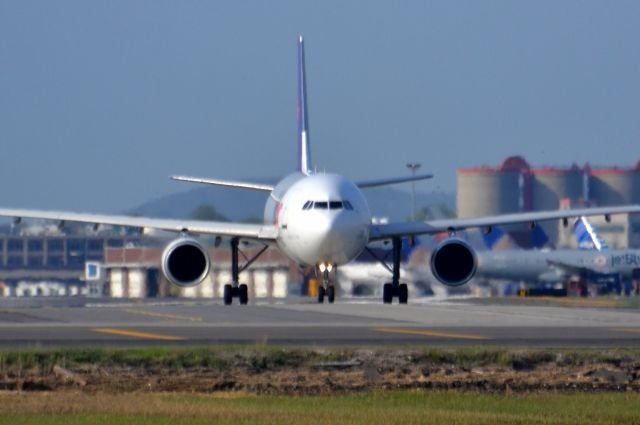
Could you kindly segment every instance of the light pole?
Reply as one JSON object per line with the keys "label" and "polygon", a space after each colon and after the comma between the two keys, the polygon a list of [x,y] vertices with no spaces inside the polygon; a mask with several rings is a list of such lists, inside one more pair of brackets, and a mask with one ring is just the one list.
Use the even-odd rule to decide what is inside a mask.
{"label": "light pole", "polygon": [[[412,207],[411,212],[412,221],[415,221],[416,217],[415,212],[416,205],[415,204],[415,181],[412,181],[412,197],[411,195]],[[406,164],[407,168],[411,171],[413,177],[415,177],[416,173],[417,170],[421,167],[421,163],[411,163],[411,162]]]}

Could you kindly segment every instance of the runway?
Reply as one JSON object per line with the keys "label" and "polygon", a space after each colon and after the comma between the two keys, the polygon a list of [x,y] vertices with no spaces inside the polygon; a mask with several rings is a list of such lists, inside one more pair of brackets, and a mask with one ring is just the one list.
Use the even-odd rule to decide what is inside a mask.
{"label": "runway", "polygon": [[408,305],[383,305],[377,300],[342,299],[333,305],[319,305],[305,299],[259,302],[244,306],[225,306],[219,301],[178,301],[126,303],[117,304],[95,301],[73,302],[73,306],[65,306],[63,302],[49,303],[43,299],[34,305],[12,306],[11,300],[3,300],[0,309],[0,347],[64,346],[120,346],[234,344],[342,345],[348,346],[415,345],[442,346],[475,345],[552,347],[621,347],[640,346],[640,313],[638,309],[609,307],[605,304],[590,306],[557,305],[553,302],[522,302],[517,299],[444,301],[426,299],[414,300]]}

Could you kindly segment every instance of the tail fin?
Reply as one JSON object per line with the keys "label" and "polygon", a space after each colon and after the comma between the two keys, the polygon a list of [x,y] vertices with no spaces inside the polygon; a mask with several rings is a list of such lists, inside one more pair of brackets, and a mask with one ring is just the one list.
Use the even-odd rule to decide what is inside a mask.
{"label": "tail fin", "polygon": [[535,226],[531,233],[531,244],[533,248],[538,249],[549,248],[553,248],[553,246],[550,242],[548,236],[542,227],[543,226]]}
{"label": "tail fin", "polygon": [[491,229],[488,233],[482,232],[483,241],[485,245],[488,250],[500,250],[509,249],[513,247],[512,241],[507,233],[501,228],[496,226]]}
{"label": "tail fin", "polygon": [[574,226],[574,230],[578,247],[579,249],[603,251],[608,249],[608,245],[595,229],[583,215],[576,220]]}
{"label": "tail fin", "polygon": [[311,165],[309,144],[306,91],[305,70],[304,43],[303,38],[300,34],[298,41],[298,50],[297,75],[298,85],[297,108],[298,134],[298,145],[299,149],[298,164],[298,171],[304,174],[309,174],[311,169]]}

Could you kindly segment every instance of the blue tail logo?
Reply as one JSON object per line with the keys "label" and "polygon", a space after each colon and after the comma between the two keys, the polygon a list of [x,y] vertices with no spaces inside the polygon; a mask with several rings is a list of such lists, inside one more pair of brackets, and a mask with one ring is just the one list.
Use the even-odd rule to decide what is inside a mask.
{"label": "blue tail logo", "polygon": [[546,233],[541,226],[535,226],[531,234],[531,243],[533,248],[538,249],[549,248],[553,249],[554,247],[550,242],[549,238]]}
{"label": "blue tail logo", "polygon": [[[483,240],[485,245],[488,250],[499,250],[512,249],[519,246],[516,241],[513,240],[510,234],[506,232],[503,228],[497,226],[492,228],[490,232],[486,233],[482,233]],[[530,247],[536,249],[553,248],[548,237],[541,226],[535,226],[530,235],[530,241],[523,239],[521,236],[519,240],[521,244],[522,244],[528,248]]]}
{"label": "blue tail logo", "polygon": [[511,240],[509,236],[502,228],[498,227],[493,227],[490,232],[487,233],[483,232],[482,234],[483,240],[485,245],[488,250],[492,250],[496,249],[499,250],[510,249],[512,246]]}
{"label": "blue tail logo", "polygon": [[597,231],[583,215],[576,220],[574,227],[578,249],[603,251],[609,248],[606,242],[598,233]]}

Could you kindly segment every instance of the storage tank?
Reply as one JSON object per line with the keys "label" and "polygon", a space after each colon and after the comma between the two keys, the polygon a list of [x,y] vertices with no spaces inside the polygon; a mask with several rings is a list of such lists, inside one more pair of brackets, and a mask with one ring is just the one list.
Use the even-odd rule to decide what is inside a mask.
{"label": "storage tank", "polygon": [[640,161],[634,168],[594,168],[589,171],[589,198],[595,205],[602,206],[607,206],[640,203]]}
{"label": "storage tank", "polygon": [[[575,165],[570,168],[558,168],[554,167],[536,168],[531,170],[531,206],[533,211],[539,211],[556,210],[560,208],[561,200],[565,199],[573,203],[580,203],[584,198],[584,171]],[[559,223],[556,221],[549,221],[540,224],[553,244],[557,244],[558,238],[558,229]]]}
{"label": "storage tank", "polygon": [[532,169],[531,193],[532,203],[532,209],[535,211],[554,210],[560,208],[560,199],[568,199],[576,202],[584,199],[584,174],[582,170],[576,166],[569,168],[561,168],[549,167]]}
{"label": "storage tank", "polygon": [[458,217],[463,218],[510,213],[520,211],[521,199],[520,183],[521,173],[517,171],[504,171],[499,169],[487,167],[476,167],[474,168],[458,168],[457,173],[457,211]]}

